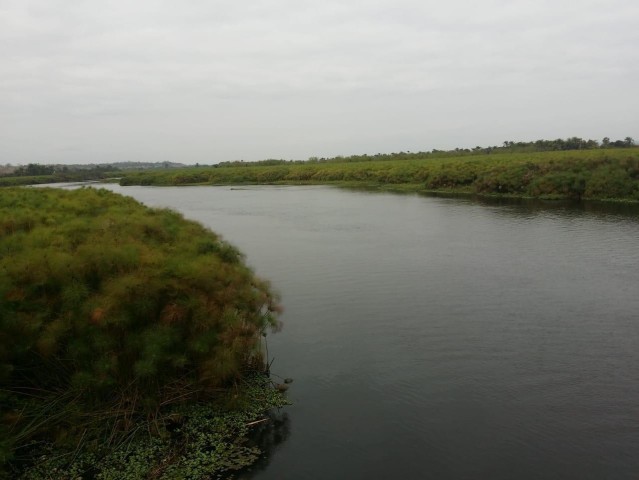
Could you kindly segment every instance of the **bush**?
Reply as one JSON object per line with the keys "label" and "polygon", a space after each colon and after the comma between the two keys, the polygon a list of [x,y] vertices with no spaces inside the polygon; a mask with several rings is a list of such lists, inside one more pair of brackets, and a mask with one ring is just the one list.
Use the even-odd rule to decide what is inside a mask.
{"label": "bush", "polygon": [[534,197],[563,198],[567,198],[580,199],[585,191],[586,180],[583,175],[577,173],[567,172],[553,172],[534,180],[530,186],[530,191]]}
{"label": "bush", "polygon": [[639,199],[639,184],[637,181],[637,168],[631,165],[626,169],[621,169],[608,166],[602,166],[594,171],[589,181],[585,192],[587,196],[592,197],[615,199]]}
{"label": "bush", "polygon": [[276,328],[279,305],[267,282],[257,278],[245,264],[240,253],[214,233],[172,211],[146,208],[133,200],[102,190],[5,189],[0,192],[0,385],[2,407],[0,453],[5,460],[26,445],[45,439],[72,445],[93,435],[109,442],[129,431],[135,418],[158,419],[173,403],[212,397],[239,379],[250,365],[261,365],[260,340],[267,327]]}

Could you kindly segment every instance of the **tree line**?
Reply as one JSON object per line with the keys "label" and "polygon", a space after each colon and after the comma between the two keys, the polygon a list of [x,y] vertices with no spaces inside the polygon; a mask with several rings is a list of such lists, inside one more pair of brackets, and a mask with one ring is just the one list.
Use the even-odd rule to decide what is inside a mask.
{"label": "tree line", "polygon": [[288,164],[362,162],[385,160],[413,160],[429,158],[441,158],[471,155],[481,155],[499,153],[527,153],[556,151],[587,150],[617,148],[628,148],[636,146],[635,140],[629,136],[621,140],[612,140],[608,137],[604,137],[601,142],[591,139],[585,139],[578,137],[570,137],[566,139],[523,141],[518,142],[507,140],[503,144],[483,147],[479,146],[472,148],[458,148],[447,150],[433,149],[429,151],[420,151],[416,152],[404,151],[390,153],[364,154],[345,156],[340,155],[333,157],[311,157],[307,160],[270,159],[253,162],[246,162],[242,160],[222,162],[211,167],[233,167],[258,165],[263,166],[271,166]]}
{"label": "tree line", "polygon": [[97,174],[108,172],[118,171],[119,169],[110,165],[99,165],[81,169],[63,165],[43,165],[34,163],[30,163],[25,166],[20,166],[13,170],[14,171],[5,175],[6,176],[20,177],[25,176],[39,176],[59,174],[68,174],[74,172],[81,172],[86,175]]}

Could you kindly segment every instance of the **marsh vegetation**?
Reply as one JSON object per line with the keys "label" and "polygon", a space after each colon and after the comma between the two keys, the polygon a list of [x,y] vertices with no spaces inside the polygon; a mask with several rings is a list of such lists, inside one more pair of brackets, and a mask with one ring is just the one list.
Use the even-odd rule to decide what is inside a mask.
{"label": "marsh vegetation", "polygon": [[270,161],[245,165],[236,163],[212,167],[195,167],[166,171],[129,173],[120,180],[121,185],[272,184],[330,184],[400,191],[425,192],[449,192],[488,196],[500,196],[544,198],[597,199],[639,201],[639,148],[616,148],[611,149],[562,150],[538,152],[510,152],[506,149],[495,152],[447,152],[435,155],[402,153],[391,156],[365,156],[331,159],[313,159],[307,162]]}
{"label": "marsh vegetation", "polygon": [[[15,477],[27,470],[26,478],[51,478],[36,472],[64,471],[54,478],[76,478],[80,470],[89,469],[93,478],[159,478],[180,471],[196,479],[225,467],[243,466],[253,454],[232,443],[245,433],[244,425],[260,413],[285,402],[258,373],[264,365],[260,345],[267,330],[278,330],[279,301],[267,282],[255,276],[245,264],[241,253],[213,232],[171,210],[148,208],[131,199],[102,190],[4,189],[0,196],[0,400],[2,406],[0,452],[6,474]],[[131,468],[136,469],[133,476],[121,476]]]}

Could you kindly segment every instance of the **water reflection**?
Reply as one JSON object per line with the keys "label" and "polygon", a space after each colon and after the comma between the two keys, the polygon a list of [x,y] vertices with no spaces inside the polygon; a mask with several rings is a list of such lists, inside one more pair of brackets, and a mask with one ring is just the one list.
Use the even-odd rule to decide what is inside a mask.
{"label": "water reflection", "polygon": [[239,474],[236,478],[239,480],[247,480],[251,478],[256,474],[267,469],[274,454],[286,440],[290,437],[291,431],[291,422],[288,412],[281,410],[269,412],[269,421],[255,426],[249,441],[251,446],[259,448],[262,454],[259,460],[249,468]]}
{"label": "water reflection", "polygon": [[492,207],[503,207],[504,213],[509,213],[515,216],[521,216],[523,212],[538,214],[541,213],[554,213],[560,216],[566,216],[573,217],[581,215],[593,215],[605,217],[623,217],[626,219],[634,218],[635,220],[639,214],[639,204],[635,203],[625,203],[594,201],[560,200],[523,199],[505,198],[496,198],[486,197],[484,198],[478,198],[473,201],[481,205]]}
{"label": "water reflection", "polygon": [[520,217],[526,214],[556,213],[560,216],[574,217],[583,214],[597,215],[608,218],[615,217],[622,217],[626,219],[637,218],[639,214],[639,203],[568,199],[554,200],[549,200],[529,198],[489,197],[478,196],[465,193],[439,192],[416,193],[408,192],[381,191],[375,188],[364,188],[356,187],[350,191],[357,193],[365,193],[373,195],[386,195],[399,197],[406,196],[417,196],[432,199],[452,200],[459,205],[479,205],[489,207],[498,207],[503,208],[504,212],[516,217]]}

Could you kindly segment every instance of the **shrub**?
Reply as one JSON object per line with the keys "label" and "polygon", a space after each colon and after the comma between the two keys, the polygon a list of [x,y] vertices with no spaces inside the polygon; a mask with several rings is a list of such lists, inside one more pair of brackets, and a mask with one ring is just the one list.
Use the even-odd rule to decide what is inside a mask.
{"label": "shrub", "polygon": [[627,169],[621,169],[608,166],[603,166],[595,170],[589,180],[584,194],[589,197],[601,198],[620,199],[624,198],[631,199],[639,199],[639,184],[637,181],[637,171],[639,171],[634,165],[628,165]]}
{"label": "shrub", "polygon": [[555,173],[550,173],[542,177],[535,179],[530,185],[530,191],[534,197],[562,198],[567,198],[580,199],[584,193],[586,181],[583,175],[570,172],[559,172]]}
{"label": "shrub", "polygon": [[261,335],[268,327],[277,328],[278,301],[266,282],[256,277],[244,263],[240,253],[214,233],[172,211],[146,208],[133,200],[102,190],[5,189],[0,192],[0,387],[2,405],[0,455],[7,460],[11,451],[43,439],[53,439],[60,443],[77,443],[79,438],[104,435],[110,440],[129,431],[133,417],[156,418],[175,402],[214,397],[220,390],[240,379],[248,366],[261,364],[259,348]]}

